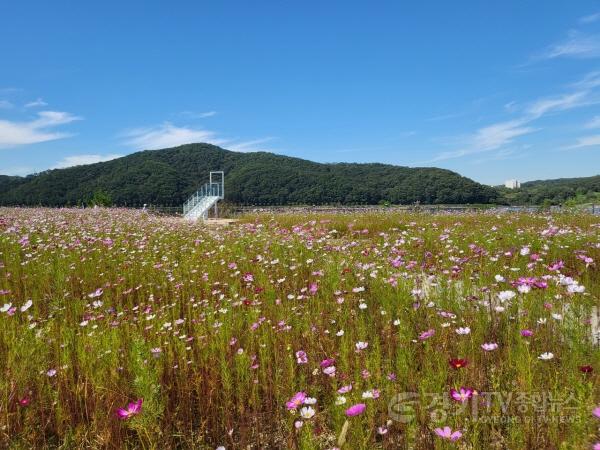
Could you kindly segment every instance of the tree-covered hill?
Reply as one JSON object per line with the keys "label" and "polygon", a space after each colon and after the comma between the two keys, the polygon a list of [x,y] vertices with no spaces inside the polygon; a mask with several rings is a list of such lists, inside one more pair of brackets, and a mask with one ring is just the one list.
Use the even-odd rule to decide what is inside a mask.
{"label": "tree-covered hill", "polygon": [[503,201],[513,204],[539,204],[560,205],[571,202],[576,200],[578,203],[598,201],[598,195],[600,192],[600,175],[590,177],[570,178],[531,181],[522,184],[520,189],[511,190],[502,187],[498,188],[502,195]]}
{"label": "tree-covered hill", "polygon": [[385,201],[395,204],[409,204],[418,201],[425,204],[440,204],[487,203],[495,201],[498,192],[493,188],[482,185],[449,170],[433,168],[411,168],[380,164],[324,164],[264,152],[248,153],[233,152],[208,144],[189,144],[174,148],[140,152],[106,162],[68,168],[51,170],[25,177],[0,176],[0,205],[43,205],[47,206],[74,205],[88,202],[98,193],[110,199],[112,204],[123,206],[137,206],[145,203],[166,206],[178,206],[201,185],[206,182],[210,170],[224,170],[226,175],[226,200],[236,204],[255,205],[316,204],[375,204]]}

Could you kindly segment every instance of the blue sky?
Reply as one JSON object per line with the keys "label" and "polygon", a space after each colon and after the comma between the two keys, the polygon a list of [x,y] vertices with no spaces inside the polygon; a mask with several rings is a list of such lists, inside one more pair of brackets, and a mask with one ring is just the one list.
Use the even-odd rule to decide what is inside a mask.
{"label": "blue sky", "polygon": [[262,150],[324,162],[379,162],[412,166],[446,167],[483,183],[498,184],[511,177],[521,180],[594,175],[600,173],[600,4],[596,1],[539,1],[505,0],[501,2],[463,1],[290,1],[278,0],[112,1],[92,2],[19,0],[0,3],[0,173],[21,175],[50,168],[105,160],[140,150],[168,147],[188,142],[211,142],[236,151]]}

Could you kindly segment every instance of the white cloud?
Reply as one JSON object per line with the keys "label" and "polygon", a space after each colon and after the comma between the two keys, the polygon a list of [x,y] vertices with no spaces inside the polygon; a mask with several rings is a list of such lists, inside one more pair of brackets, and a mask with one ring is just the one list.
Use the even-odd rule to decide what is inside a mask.
{"label": "white cloud", "polygon": [[265,149],[261,144],[272,140],[274,138],[270,137],[247,141],[242,141],[218,137],[216,132],[200,128],[184,127],[179,127],[167,122],[158,126],[131,130],[123,134],[125,144],[137,150],[153,150],[179,146],[192,143],[208,143],[221,146],[233,151],[244,152],[260,151]]}
{"label": "white cloud", "polygon": [[595,71],[587,74],[580,80],[572,84],[573,88],[585,90],[593,89],[600,86],[600,71]]}
{"label": "white cloud", "polygon": [[182,112],[178,114],[181,116],[190,118],[195,119],[199,119],[211,117],[216,115],[217,111],[196,112],[192,111],[182,111]]}
{"label": "white cloud", "polygon": [[500,149],[504,146],[512,143],[515,138],[537,131],[536,129],[526,125],[528,121],[523,119],[519,119],[509,121],[496,123],[479,129],[474,133],[466,137],[464,147],[459,150],[443,152],[439,154],[431,160],[425,162],[429,163],[471,155],[488,152]]}
{"label": "white cloud", "polygon": [[82,165],[92,164],[112,160],[121,157],[125,155],[115,154],[100,155],[98,154],[84,154],[82,155],[74,155],[65,157],[54,166],[51,168],[54,169],[63,168]]}
{"label": "white cloud", "polygon": [[13,104],[10,102],[6,100],[0,100],[0,109],[9,109],[13,107]]}
{"label": "white cloud", "polygon": [[587,24],[595,22],[599,20],[600,20],[600,13],[596,13],[594,14],[588,15],[580,18],[579,21],[579,22],[583,24]]}
{"label": "white cloud", "polygon": [[576,58],[595,58],[600,57],[600,34],[586,34],[575,30],[571,30],[566,40],[550,46],[547,50],[542,53],[538,58],[543,59],[551,59],[563,57]]}
{"label": "white cloud", "polygon": [[222,144],[229,150],[240,152],[250,152],[261,151],[265,150],[261,144],[271,141],[275,138],[272,137],[267,137],[265,138],[247,141],[235,142],[226,142]]}
{"label": "white cloud", "polygon": [[590,121],[585,124],[585,128],[592,129],[596,128],[600,128],[600,116],[594,116]]}
{"label": "white cloud", "polygon": [[51,130],[58,126],[66,124],[82,119],[67,112],[49,111],[42,111],[37,114],[37,119],[23,122],[0,120],[0,149],[55,140],[65,138],[71,136],[70,134]]}
{"label": "white cloud", "polygon": [[155,127],[134,129],[124,134],[126,144],[131,147],[137,150],[152,150],[177,146],[190,143],[205,142],[221,145],[224,141],[217,138],[214,132],[206,130],[186,127],[177,127],[170,123],[166,122],[161,125]]}
{"label": "white cloud", "polygon": [[526,112],[534,119],[539,118],[548,113],[558,111],[562,111],[566,110],[587,104],[589,104],[588,95],[588,91],[581,91],[550,98],[541,99],[534,102],[527,108]]}
{"label": "white cloud", "polygon": [[25,104],[24,106],[25,108],[40,107],[41,107],[49,105],[41,98],[37,98],[36,100]]}
{"label": "white cloud", "polygon": [[582,137],[578,139],[576,144],[569,146],[564,148],[564,150],[568,150],[594,146],[600,146],[600,135],[593,135],[591,136]]}

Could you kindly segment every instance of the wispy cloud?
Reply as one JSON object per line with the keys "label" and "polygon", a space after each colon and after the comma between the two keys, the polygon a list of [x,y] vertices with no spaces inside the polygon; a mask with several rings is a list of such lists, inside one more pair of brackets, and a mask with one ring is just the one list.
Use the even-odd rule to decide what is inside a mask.
{"label": "wispy cloud", "polygon": [[166,122],[158,126],[146,128],[140,128],[129,131],[124,134],[126,146],[127,145],[137,150],[152,150],[177,146],[190,143],[203,142],[209,142],[219,145],[225,142],[217,138],[214,132],[202,129],[185,127],[178,127],[168,122]]}
{"label": "wispy cloud", "polygon": [[430,163],[472,155],[497,150],[513,142],[515,138],[535,132],[536,129],[527,125],[528,120],[524,119],[518,119],[514,120],[501,122],[480,128],[474,133],[468,136],[464,139],[465,143],[461,149],[450,151],[440,153],[432,159],[424,162]]}
{"label": "wispy cloud", "polygon": [[[503,152],[506,146],[513,143],[516,138],[527,135],[540,130],[540,128],[534,127],[533,123],[549,114],[567,111],[576,108],[600,103],[600,96],[594,91],[595,87],[600,86],[600,72],[591,72],[577,82],[570,85],[571,92],[550,97],[541,98],[531,102],[520,108],[520,116],[512,120],[500,122],[483,127],[468,135],[461,138],[462,144],[458,150],[446,151],[438,154],[432,159],[420,163],[430,163],[482,153],[496,151]],[[588,145],[585,140],[570,148],[576,148]],[[512,102],[505,109],[516,110],[516,103]],[[595,118],[599,123],[600,118]]]}
{"label": "wispy cloud", "polygon": [[591,102],[588,91],[579,91],[554,97],[540,99],[535,101],[527,107],[526,112],[531,118],[533,120],[541,117],[544,115],[552,112],[563,111],[588,104]]}
{"label": "wispy cloud", "polygon": [[600,34],[589,34],[574,30],[569,31],[567,39],[552,45],[534,59],[550,59],[566,57],[567,58],[595,58],[600,57]]}
{"label": "wispy cloud", "polygon": [[250,152],[266,150],[262,144],[269,142],[275,139],[273,136],[264,138],[247,141],[230,142],[226,142],[221,145],[225,145],[227,149],[234,151],[241,152]]}
{"label": "wispy cloud", "polygon": [[26,108],[43,107],[49,105],[41,98],[37,98],[35,101],[29,102],[24,105],[25,109]]}
{"label": "wispy cloud", "polygon": [[51,168],[54,169],[63,168],[82,165],[92,164],[111,160],[125,156],[120,154],[109,154],[105,155],[93,154],[85,154],[81,155],[76,155],[68,156],[64,158]]}
{"label": "wispy cloud", "polygon": [[122,136],[126,145],[137,150],[153,150],[177,146],[192,143],[207,143],[222,146],[233,151],[244,152],[261,151],[266,149],[262,144],[274,139],[273,137],[269,137],[246,141],[235,139],[227,139],[218,136],[216,132],[201,128],[185,126],[176,126],[169,122],[166,122],[162,124],[154,127],[140,128],[125,132]]}
{"label": "wispy cloud", "polygon": [[211,117],[217,115],[217,111],[196,112],[192,111],[183,111],[179,113],[180,116],[189,118],[194,119],[201,119]]}
{"label": "wispy cloud", "polygon": [[71,134],[52,130],[59,126],[68,124],[81,119],[81,118],[66,112],[52,111],[42,111],[37,113],[37,118],[32,120],[23,122],[4,120],[0,120],[0,149],[38,143],[60,139],[71,136]]}
{"label": "wispy cloud", "polygon": [[591,120],[587,122],[584,126],[589,129],[600,128],[600,116],[596,116],[591,119]]}
{"label": "wispy cloud", "polygon": [[600,146],[600,135],[592,135],[590,136],[580,137],[577,141],[577,143],[573,145],[563,148],[563,150],[572,150],[587,147]]}
{"label": "wispy cloud", "polygon": [[593,23],[599,20],[600,20],[600,12],[598,13],[597,13],[581,17],[579,20],[579,23],[584,24],[588,24]]}
{"label": "wispy cloud", "polygon": [[[515,160],[520,159],[525,157],[529,154],[525,152],[518,152],[517,149],[512,148],[510,149],[502,149],[494,154],[477,159],[473,160],[471,164],[481,164],[492,161]],[[524,151],[528,146],[523,146]]]}
{"label": "wispy cloud", "polygon": [[571,85],[574,89],[588,90],[593,89],[600,86],[600,71],[594,71],[586,74],[579,80]]}
{"label": "wispy cloud", "polygon": [[7,100],[0,100],[0,109],[9,109],[13,107],[14,105],[10,102]]}

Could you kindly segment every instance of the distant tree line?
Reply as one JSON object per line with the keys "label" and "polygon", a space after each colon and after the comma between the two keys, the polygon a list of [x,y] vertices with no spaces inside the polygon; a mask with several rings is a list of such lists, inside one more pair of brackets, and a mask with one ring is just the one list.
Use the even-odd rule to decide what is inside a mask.
{"label": "distant tree line", "polygon": [[523,183],[520,189],[508,189],[500,186],[498,190],[501,196],[500,201],[507,204],[524,205],[528,204],[535,205],[570,205],[590,203],[600,203],[600,175],[595,176],[578,178],[569,178],[549,180],[542,180]]}

